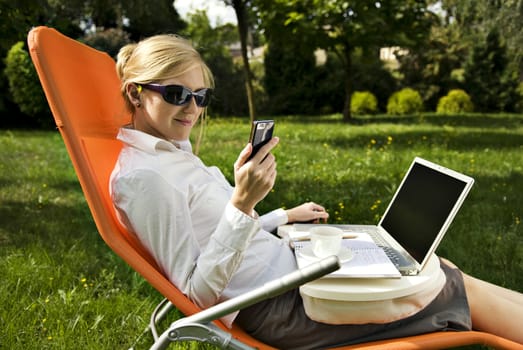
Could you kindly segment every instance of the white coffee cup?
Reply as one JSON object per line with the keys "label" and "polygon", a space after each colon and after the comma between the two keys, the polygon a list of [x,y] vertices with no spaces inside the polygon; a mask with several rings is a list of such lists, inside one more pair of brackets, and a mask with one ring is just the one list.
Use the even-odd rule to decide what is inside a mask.
{"label": "white coffee cup", "polygon": [[316,226],[309,229],[310,234],[312,251],[316,257],[323,258],[329,256],[338,254],[340,250],[343,237],[343,231],[338,228],[330,226]]}

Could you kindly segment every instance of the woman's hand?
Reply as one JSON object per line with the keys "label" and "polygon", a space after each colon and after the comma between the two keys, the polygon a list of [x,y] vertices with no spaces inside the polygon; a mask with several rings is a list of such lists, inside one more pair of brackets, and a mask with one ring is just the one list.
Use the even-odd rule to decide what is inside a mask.
{"label": "woman's hand", "polygon": [[329,216],[324,207],[313,202],[309,202],[285,211],[287,214],[289,223],[296,222],[305,222],[320,223],[321,221],[326,222]]}
{"label": "woman's hand", "polygon": [[252,151],[252,146],[249,142],[241,152],[238,158],[234,164],[235,187],[231,199],[231,204],[248,215],[252,215],[254,208],[258,202],[262,200],[269,192],[273,188],[277,173],[275,157],[269,152],[279,143],[279,138],[275,137],[265,144],[251,160],[247,160]]}

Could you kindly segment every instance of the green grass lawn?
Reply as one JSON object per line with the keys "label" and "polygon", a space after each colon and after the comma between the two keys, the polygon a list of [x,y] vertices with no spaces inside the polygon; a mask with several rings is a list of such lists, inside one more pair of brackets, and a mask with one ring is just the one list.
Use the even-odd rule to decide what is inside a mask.
{"label": "green grass lawn", "polygon": [[[288,207],[310,200],[323,204],[329,211],[332,223],[376,223],[413,158],[419,156],[475,177],[476,182],[438,250],[439,255],[447,257],[470,274],[519,291],[523,290],[523,195],[523,115],[488,115],[440,116],[428,114],[414,117],[360,117],[349,123],[342,123],[339,116],[277,118],[275,133],[282,139],[275,153],[278,160],[278,178],[274,189],[258,208],[261,213],[279,206]],[[161,296],[111,252],[98,235],[60,136],[57,132],[18,131],[1,130],[0,135],[0,291],[0,349],[126,349],[135,344],[137,350],[150,346],[150,337],[146,335],[136,340],[146,326],[149,315]],[[205,163],[218,165],[228,178],[232,180],[232,165],[248,138],[249,124],[246,119],[210,119],[200,154]]]}

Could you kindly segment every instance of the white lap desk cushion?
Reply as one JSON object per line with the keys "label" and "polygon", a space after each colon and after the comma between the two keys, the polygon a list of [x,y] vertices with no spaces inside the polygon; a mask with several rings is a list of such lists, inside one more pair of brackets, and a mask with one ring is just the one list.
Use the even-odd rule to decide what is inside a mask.
{"label": "white lap desk cushion", "polygon": [[398,279],[375,278],[371,279],[355,279],[323,278],[306,284],[300,287],[300,292],[303,300],[306,313],[312,319],[319,322],[334,324],[388,323],[414,314],[429,304],[440,292],[446,281],[446,277],[439,264],[439,260],[434,254],[426,266],[418,276],[404,276]]}

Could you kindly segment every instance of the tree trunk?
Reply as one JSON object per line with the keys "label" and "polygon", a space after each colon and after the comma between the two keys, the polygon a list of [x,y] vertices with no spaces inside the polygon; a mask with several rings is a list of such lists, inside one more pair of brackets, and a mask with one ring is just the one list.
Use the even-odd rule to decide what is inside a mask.
{"label": "tree trunk", "polygon": [[344,65],[344,81],[345,95],[343,111],[343,121],[349,121],[352,119],[351,112],[351,106],[352,84],[352,50],[346,47],[344,51],[344,56],[345,56],[343,61]]}
{"label": "tree trunk", "polygon": [[236,16],[237,17],[239,34],[241,46],[241,51],[244,69],[245,78],[246,92],[248,101],[249,115],[252,124],[255,118],[255,114],[254,95],[252,81],[252,74],[250,68],[247,50],[248,26],[248,22],[246,10],[244,0],[232,0],[232,4],[235,10]]}

